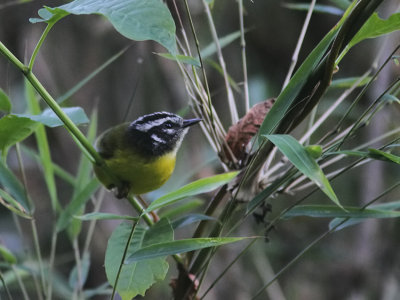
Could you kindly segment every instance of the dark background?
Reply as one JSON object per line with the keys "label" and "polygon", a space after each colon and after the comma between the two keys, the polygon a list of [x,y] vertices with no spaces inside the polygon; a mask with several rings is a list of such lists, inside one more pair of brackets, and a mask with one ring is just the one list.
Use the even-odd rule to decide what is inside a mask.
{"label": "dark background", "polygon": [[[135,98],[128,119],[132,120],[143,114],[163,110],[178,112],[188,106],[188,99],[182,78],[176,64],[152,53],[166,51],[155,42],[133,42],[119,35],[105,19],[99,16],[68,16],[59,22],[50,32],[36,60],[34,72],[54,98],[62,95],[118,51],[129,45],[126,52],[69,99],[65,104],[83,107],[89,117],[97,107],[99,119],[99,132],[122,121],[133,93]],[[270,288],[262,299],[397,299],[400,292],[399,221],[395,219],[378,221],[372,220],[336,233],[319,243],[281,277],[278,284]],[[245,19],[250,97],[252,104],[279,95],[306,13],[283,8],[281,1],[244,1],[246,14]],[[262,284],[327,228],[329,220],[314,220],[298,218],[281,223],[271,234],[269,243],[259,242],[225,277],[206,299],[249,299]],[[24,4],[6,5],[8,1],[0,0],[0,39],[20,60],[30,56],[44,28],[44,24],[30,24],[28,18],[37,16],[37,12],[43,5],[58,6],[63,1],[32,1]],[[383,163],[372,163],[357,169],[334,182],[333,186],[342,203],[348,205],[362,205],[399,179],[399,168]],[[177,169],[170,181],[163,189],[150,194],[147,198],[152,199],[164,192],[180,185],[190,178],[201,177],[221,171],[217,159],[198,128],[189,133],[179,154]],[[48,195],[38,166],[27,158],[25,164],[28,174],[28,189],[36,205],[36,215],[43,256],[47,260],[50,247],[50,238],[53,219]],[[347,55],[341,64],[337,78],[359,76],[368,69],[380,49],[389,54],[400,39],[397,33],[384,43],[384,39],[363,42]],[[91,249],[92,264],[87,287],[92,288],[106,281],[102,262],[107,240],[118,222],[105,221],[98,223]],[[64,128],[48,130],[53,160],[70,172],[76,172],[80,152]],[[22,75],[4,57],[0,57],[0,87],[11,97],[14,113],[25,112]],[[299,58],[300,63],[338,20],[338,16],[314,13]],[[239,29],[237,1],[214,1],[213,16],[220,37]],[[26,235],[23,242],[17,232],[8,211],[0,206],[0,241],[23,257],[22,246],[31,242],[29,224],[23,228]],[[398,106],[380,113],[375,120],[353,143],[359,144],[398,126]],[[213,69],[207,66],[213,102],[227,129],[229,124],[223,78]],[[73,252],[66,235],[61,234],[55,265],[61,278],[67,278],[73,263]],[[241,48],[238,40],[223,49],[229,74],[240,84],[242,80]],[[199,1],[190,1],[201,49],[211,42],[207,21]],[[204,288],[241,249],[243,245],[223,247],[212,263]],[[391,63],[360,104],[365,106],[380,94],[400,70]],[[101,210],[126,214],[129,206],[108,196]],[[148,299],[160,299],[169,293],[168,279],[148,293]],[[238,235],[262,234],[262,229],[250,218]],[[296,197],[284,196],[272,203],[274,213],[291,203]],[[71,192],[65,183],[58,181],[60,198],[65,204],[70,200]],[[385,1],[380,13],[383,18],[394,11],[397,1]],[[322,109],[335,100],[339,93],[329,92],[321,105]],[[234,93],[241,116],[244,112],[243,93]],[[9,165],[16,169],[15,153],[10,152]],[[328,201],[319,192],[311,201]],[[398,194],[392,193],[384,199],[398,200]],[[31,137],[26,144],[34,148],[34,141]],[[335,121],[326,124],[326,131]],[[332,4],[328,0],[317,4]],[[171,274],[176,271],[171,262]]]}

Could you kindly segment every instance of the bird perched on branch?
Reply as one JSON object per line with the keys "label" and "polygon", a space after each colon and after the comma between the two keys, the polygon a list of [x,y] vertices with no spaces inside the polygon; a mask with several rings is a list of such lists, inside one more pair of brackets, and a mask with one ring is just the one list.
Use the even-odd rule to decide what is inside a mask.
{"label": "bird perched on branch", "polygon": [[[102,133],[97,140],[96,145],[97,150],[110,170],[122,183],[122,188],[118,188],[117,195],[118,198],[126,197],[129,193],[136,195],[143,194],[161,187],[169,178],[174,170],[177,152],[185,135],[188,131],[189,127],[201,121],[202,120],[197,118],[191,119],[184,119],[175,114],[167,112],[156,112],[151,114],[145,115],[130,123],[124,123],[111,128]],[[105,170],[99,166],[95,165],[94,170],[97,177],[108,189],[114,188],[115,184]]]}

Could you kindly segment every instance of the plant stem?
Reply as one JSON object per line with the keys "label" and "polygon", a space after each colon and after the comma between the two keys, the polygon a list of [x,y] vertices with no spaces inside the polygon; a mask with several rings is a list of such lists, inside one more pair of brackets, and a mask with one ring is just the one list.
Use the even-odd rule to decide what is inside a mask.
{"label": "plant stem", "polygon": [[[100,155],[94,148],[85,136],[66,114],[64,112],[59,105],[43,86],[41,83],[28,67],[23,64],[17,57],[12,54],[4,44],[0,40],[0,53],[1,53],[22,72],[42,98],[60,119],[64,124],[72,136],[77,142],[85,150],[84,153],[87,153],[91,162],[96,164],[105,170],[107,175],[110,177],[117,187],[121,186],[121,182],[108,167],[103,159]],[[140,207],[139,203],[133,207]],[[132,199],[133,203],[138,200]]]}
{"label": "plant stem", "polygon": [[77,238],[74,238],[73,242],[72,242],[74,253],[76,264],[77,278],[77,282],[75,282],[75,286],[73,288],[73,299],[80,299],[83,282],[82,277],[82,260],[80,255],[78,242]]}
{"label": "plant stem", "polygon": [[203,294],[200,298],[200,300],[204,299],[204,298],[208,293],[219,281],[228,271],[246,252],[250,249],[257,240],[258,239],[254,239],[239,253],[240,254],[236,256],[217,277]]}
{"label": "plant stem", "polygon": [[46,283],[45,279],[44,268],[41,253],[39,242],[39,240],[37,230],[36,223],[35,219],[31,219],[31,224],[33,236],[34,245],[36,254],[38,261],[40,272],[42,286],[43,292],[44,294],[46,291]]}
{"label": "plant stem", "polygon": [[[85,242],[83,249],[83,253],[87,253],[89,251],[89,247],[92,240],[95,228],[96,222],[98,222],[94,219],[95,220],[90,221],[89,227],[87,231]],[[105,188],[101,188],[99,193],[97,197],[94,197],[96,201],[95,200],[93,212],[99,212],[103,201],[104,199],[106,189]]]}
{"label": "plant stem", "polygon": [[56,22],[50,22],[52,23],[48,23],[37,44],[32,54],[31,58],[29,62],[28,68],[31,72],[32,71],[34,62],[35,62],[36,57],[43,43],[49,32],[55,23]]}
{"label": "plant stem", "polygon": [[24,299],[24,300],[28,300],[30,299],[27,292],[24,284],[22,280],[21,281],[21,277],[16,269],[14,265],[10,267],[11,268],[15,275],[17,279],[20,290],[21,289]]}
{"label": "plant stem", "polygon": [[51,248],[49,261],[48,276],[48,282],[47,295],[46,300],[51,300],[52,298],[52,282],[53,276],[52,272],[53,270],[55,257],[57,242],[58,232],[56,228],[56,226],[54,226],[51,241]]}
{"label": "plant stem", "polygon": [[250,105],[249,93],[248,84],[247,63],[246,56],[246,43],[244,35],[245,35],[244,26],[244,19],[243,4],[243,0],[238,0],[240,28],[241,38],[240,44],[242,49],[242,58],[243,78],[244,92],[245,106],[245,110],[246,114],[249,111]]}
{"label": "plant stem", "polygon": [[3,287],[6,292],[7,296],[9,300],[13,300],[13,299],[9,290],[4,280],[2,273],[0,271],[0,280],[2,283]]}

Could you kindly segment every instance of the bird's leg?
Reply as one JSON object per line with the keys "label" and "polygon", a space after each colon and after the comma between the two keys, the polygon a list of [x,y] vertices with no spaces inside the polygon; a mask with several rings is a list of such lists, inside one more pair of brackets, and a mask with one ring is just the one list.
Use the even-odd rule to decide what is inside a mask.
{"label": "bird's leg", "polygon": [[119,199],[126,198],[128,196],[130,189],[130,184],[128,182],[124,181],[122,181],[121,186],[117,187],[114,191],[115,196]]}
{"label": "bird's leg", "polygon": [[[147,203],[141,196],[142,195],[140,195],[135,196],[138,198],[144,208],[146,209],[148,208],[148,204]],[[153,211],[150,212],[150,213],[154,221],[154,222],[158,222],[159,220],[159,216]]]}

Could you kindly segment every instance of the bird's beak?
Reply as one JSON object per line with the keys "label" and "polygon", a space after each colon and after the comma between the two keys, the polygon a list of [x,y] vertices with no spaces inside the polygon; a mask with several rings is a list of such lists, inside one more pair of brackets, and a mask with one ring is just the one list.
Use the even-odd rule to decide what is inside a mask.
{"label": "bird's beak", "polygon": [[187,119],[183,121],[183,126],[181,127],[185,128],[193,125],[198,123],[199,122],[203,120],[199,118],[195,118],[193,119]]}

